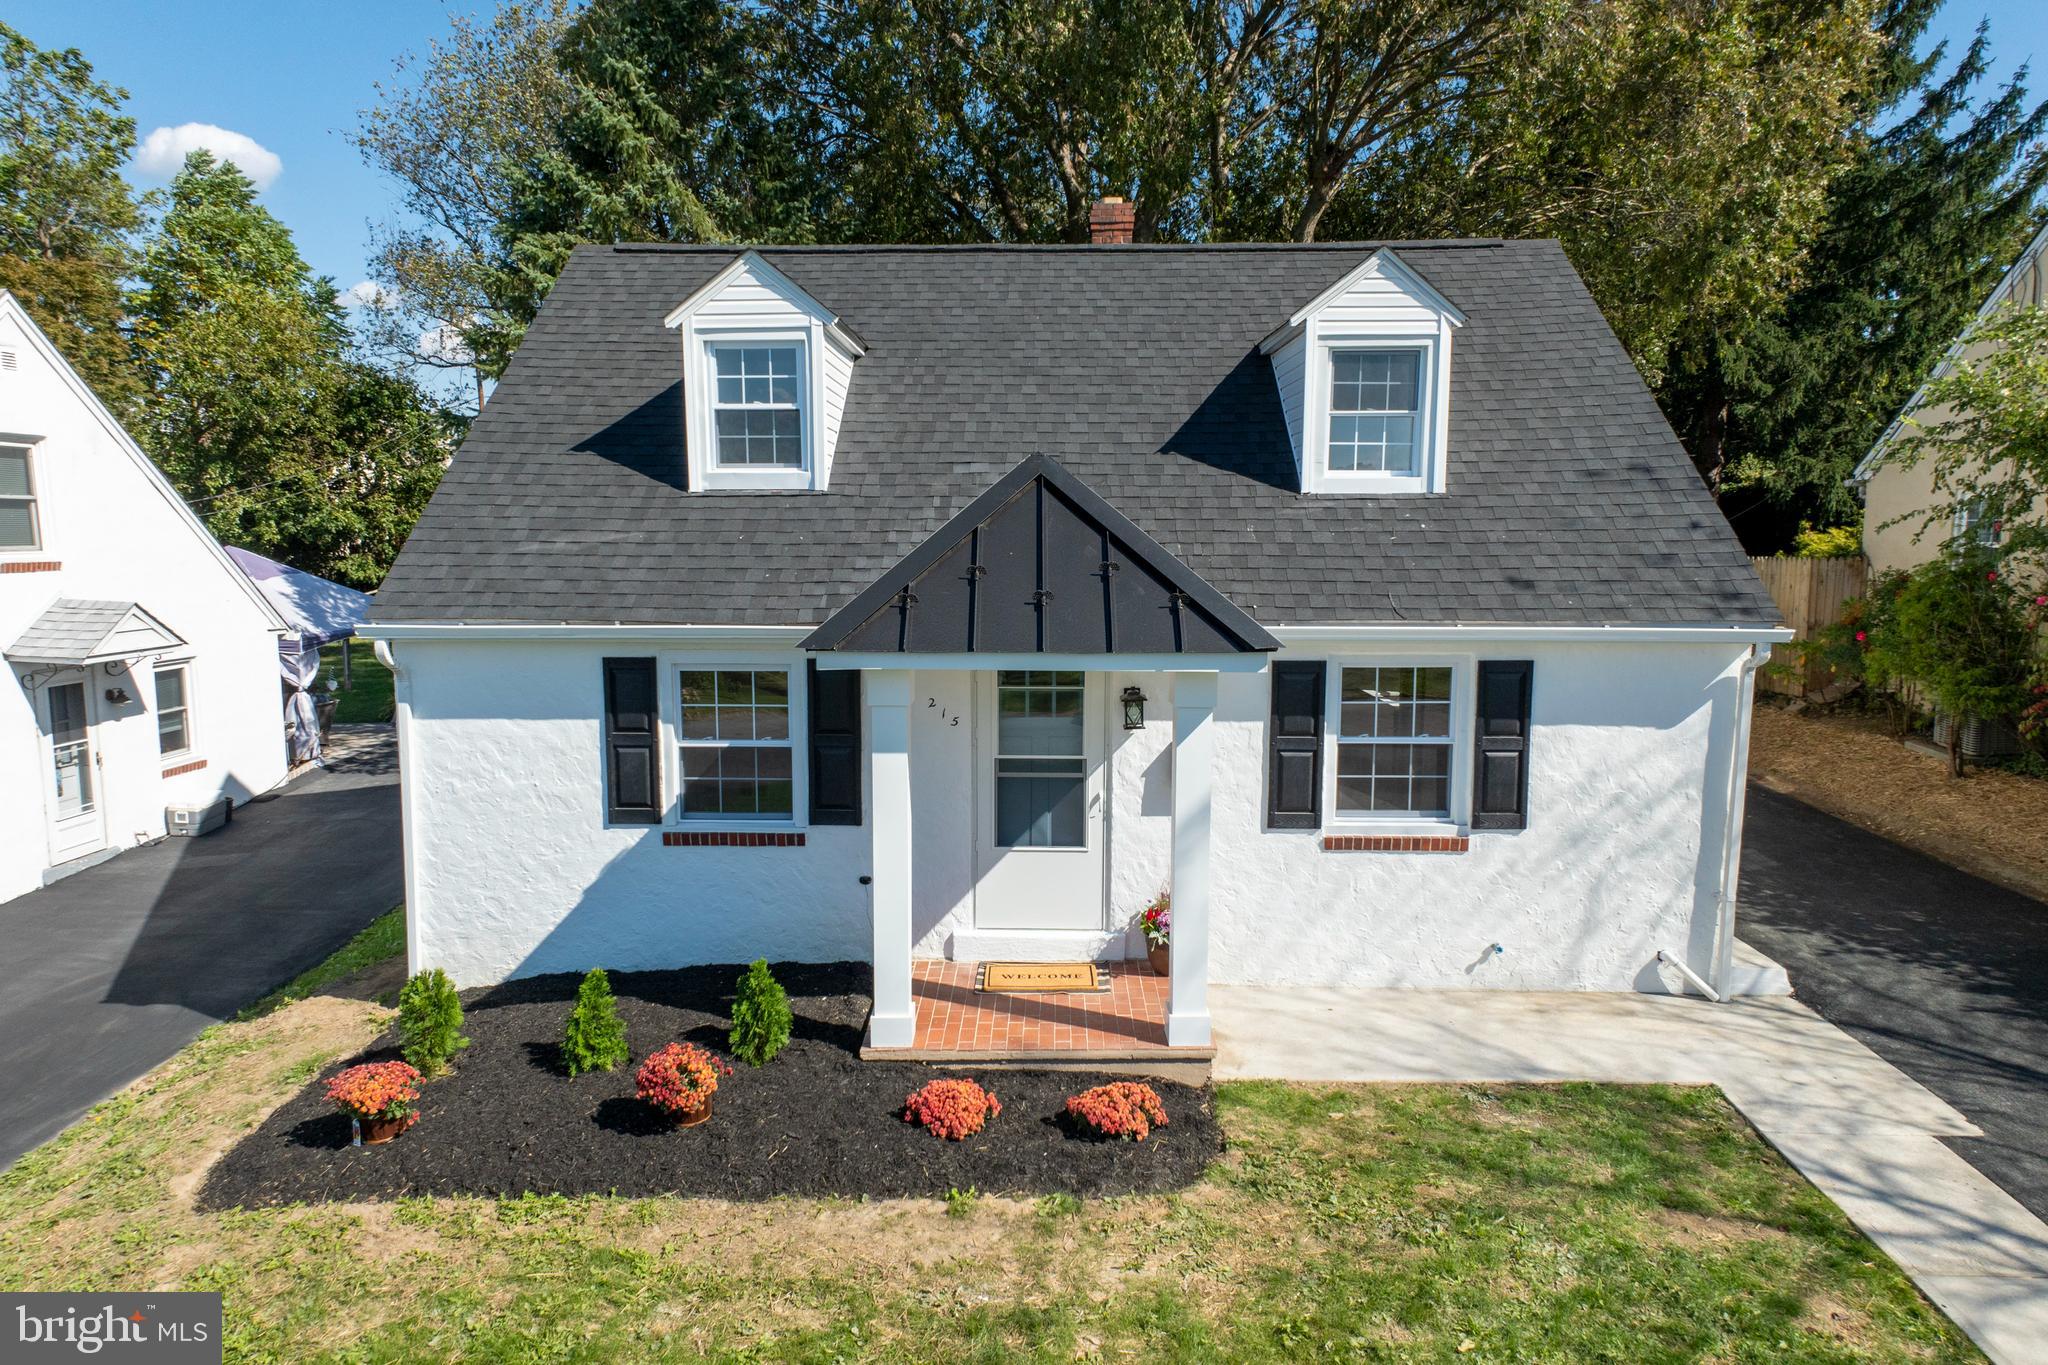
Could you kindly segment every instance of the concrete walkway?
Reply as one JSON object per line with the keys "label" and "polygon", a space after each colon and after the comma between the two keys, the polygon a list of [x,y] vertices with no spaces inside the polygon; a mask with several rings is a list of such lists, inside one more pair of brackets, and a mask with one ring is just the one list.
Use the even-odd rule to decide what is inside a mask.
{"label": "concrete walkway", "polygon": [[1831,1199],[1996,1361],[2038,1361],[2048,1337],[2048,1226],[1942,1143],[1941,1138],[1978,1135],[1978,1129],[1953,1107],[1798,1002],[1780,997],[1716,1005],[1691,997],[1471,991],[1352,991],[1218,986],[1210,991],[1217,1040],[1216,1077],[1364,1082],[1574,1081],[1715,1084],[1774,1147]]}

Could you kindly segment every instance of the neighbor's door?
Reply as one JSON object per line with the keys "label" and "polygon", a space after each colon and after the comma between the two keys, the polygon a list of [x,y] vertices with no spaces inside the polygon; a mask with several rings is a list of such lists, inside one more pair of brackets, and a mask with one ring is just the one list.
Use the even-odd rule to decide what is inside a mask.
{"label": "neighbor's door", "polygon": [[42,687],[46,794],[51,864],[55,865],[99,850],[105,842],[99,760],[94,740],[90,690],[85,676],[75,672],[59,675]]}
{"label": "neighbor's door", "polygon": [[1066,671],[999,671],[978,679],[975,921],[978,928],[1092,930],[1103,928],[1103,846],[1105,841],[1101,675]]}

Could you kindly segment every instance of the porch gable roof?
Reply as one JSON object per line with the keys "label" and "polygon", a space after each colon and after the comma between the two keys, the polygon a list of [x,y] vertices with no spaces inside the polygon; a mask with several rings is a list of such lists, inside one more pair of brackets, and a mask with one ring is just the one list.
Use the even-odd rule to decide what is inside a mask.
{"label": "porch gable roof", "polygon": [[1277,639],[1052,457],[1036,453],[1021,462],[812,632],[802,646],[812,652],[956,654],[1242,654],[1276,650]]}

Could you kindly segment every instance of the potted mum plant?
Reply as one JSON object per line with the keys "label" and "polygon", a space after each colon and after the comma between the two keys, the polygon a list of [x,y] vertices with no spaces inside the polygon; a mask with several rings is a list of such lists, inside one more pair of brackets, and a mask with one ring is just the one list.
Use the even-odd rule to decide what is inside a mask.
{"label": "potted mum plant", "polygon": [[404,1061],[351,1065],[328,1081],[325,1096],[352,1119],[352,1139],[360,1145],[379,1145],[390,1142],[417,1121],[420,1072]]}
{"label": "potted mum plant", "polygon": [[649,1056],[641,1065],[636,1076],[637,1096],[682,1127],[696,1126],[708,1120],[720,1077],[732,1075],[732,1067],[705,1049],[694,1044],[671,1043]]}
{"label": "potted mum plant", "polygon": [[1139,923],[1148,945],[1148,960],[1155,973],[1161,976],[1169,975],[1170,964],[1171,912],[1170,891],[1163,889],[1141,913]]}

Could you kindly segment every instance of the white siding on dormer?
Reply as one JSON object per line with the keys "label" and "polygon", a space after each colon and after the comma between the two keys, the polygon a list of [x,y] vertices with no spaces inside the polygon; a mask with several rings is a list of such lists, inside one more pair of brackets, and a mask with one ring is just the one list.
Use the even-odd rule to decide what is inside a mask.
{"label": "white siding on dormer", "polygon": [[828,483],[847,397],[852,381],[854,358],[828,334],[822,347],[824,399],[820,416],[820,458],[822,465],[821,487]]}
{"label": "white siding on dormer", "polygon": [[743,259],[740,269],[729,278],[714,296],[706,299],[693,313],[693,320],[700,328],[712,328],[787,325],[791,326],[806,325],[815,319],[821,321],[829,315],[802,305],[767,278],[749,261]]}
{"label": "white siding on dormer", "polygon": [[1372,330],[1413,325],[1435,328],[1440,314],[1419,297],[1408,292],[1385,274],[1373,273],[1359,279],[1339,297],[1331,301],[1315,315],[1313,322],[1325,332],[1334,332],[1355,329]]}
{"label": "white siding on dormer", "polygon": [[1305,333],[1295,337],[1272,355],[1271,361],[1299,481],[1303,472],[1304,374],[1306,361],[1307,342]]}

